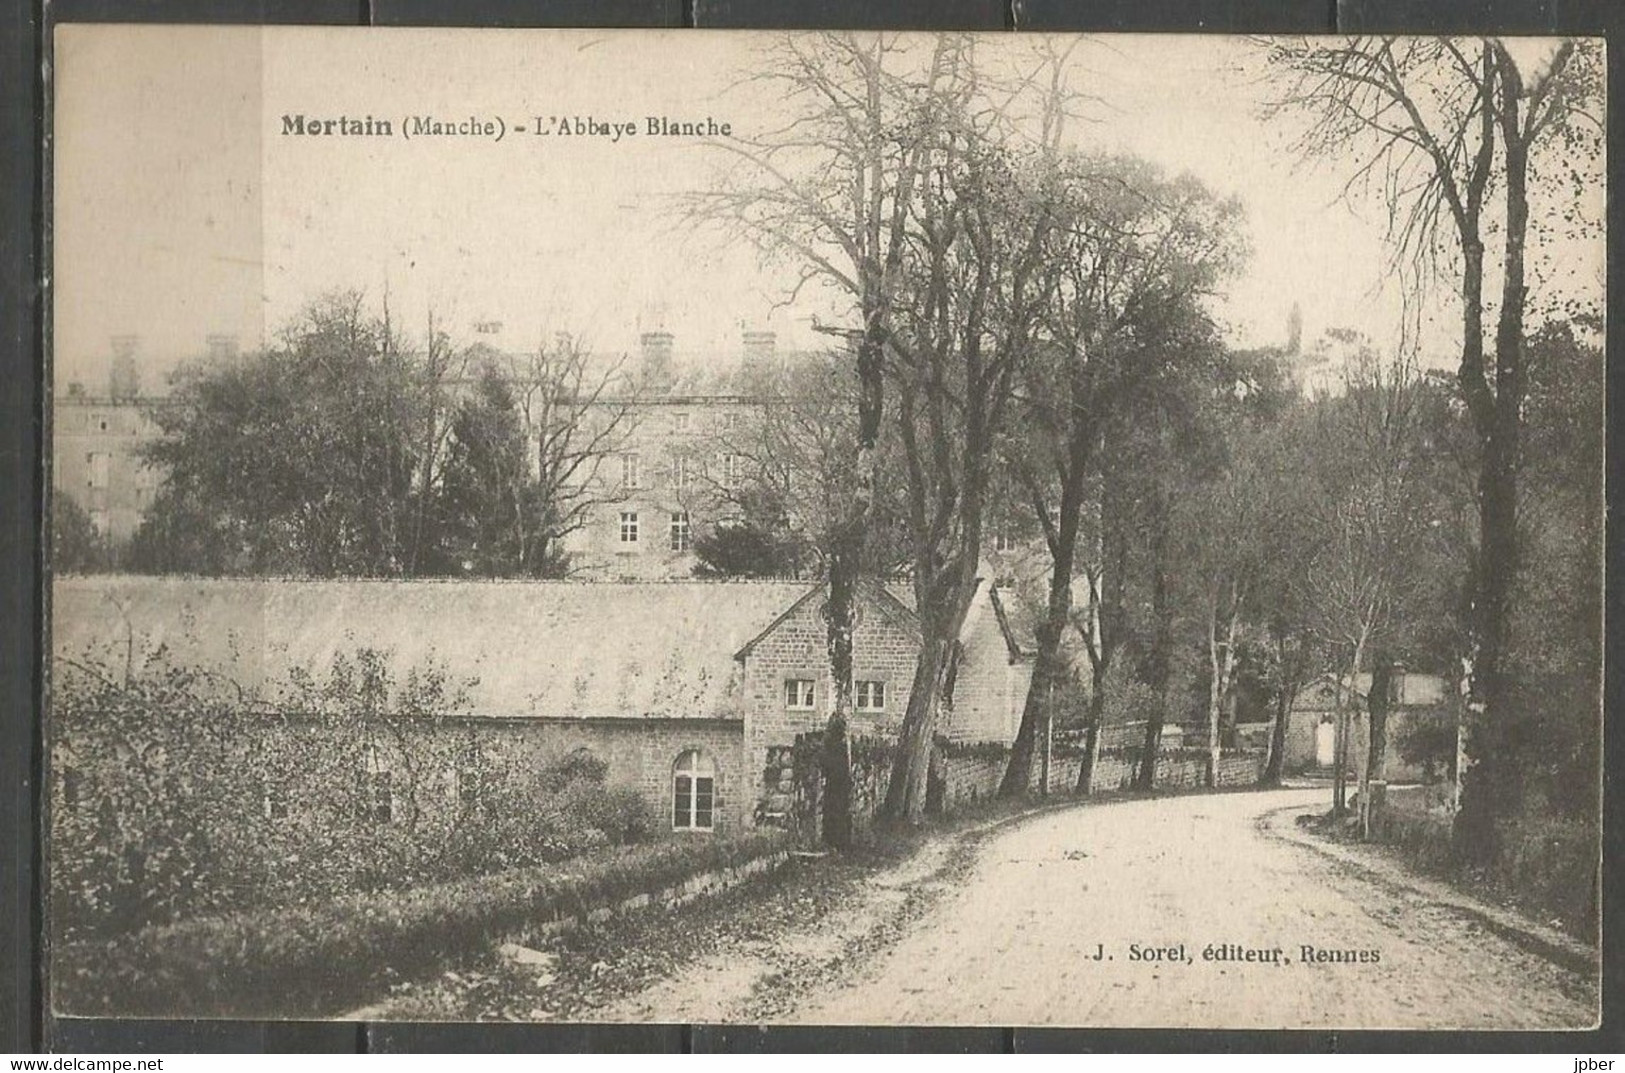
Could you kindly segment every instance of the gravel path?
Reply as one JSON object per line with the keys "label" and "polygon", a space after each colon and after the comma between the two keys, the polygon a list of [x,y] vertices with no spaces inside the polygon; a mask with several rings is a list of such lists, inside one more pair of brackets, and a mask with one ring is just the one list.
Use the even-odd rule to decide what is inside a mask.
{"label": "gravel path", "polygon": [[[962,885],[863,972],[808,996],[775,1019],[806,1023],[1040,1025],[1120,1027],[1550,1029],[1589,1027],[1597,1017],[1596,982],[1508,940],[1472,912],[1376,876],[1270,831],[1271,825],[1324,807],[1324,791],[1285,790],[1277,792],[1173,797],[1067,809],[1044,815],[990,837]],[[1208,947],[1230,956],[1228,960],[1203,960]]]}

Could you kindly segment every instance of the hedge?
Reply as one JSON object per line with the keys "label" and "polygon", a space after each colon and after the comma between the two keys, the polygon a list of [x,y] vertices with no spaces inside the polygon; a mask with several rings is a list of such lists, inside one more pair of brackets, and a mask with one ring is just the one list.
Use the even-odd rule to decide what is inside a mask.
{"label": "hedge", "polygon": [[354,895],[317,905],[187,921],[149,928],[107,941],[83,941],[57,947],[52,962],[58,1014],[96,1016],[170,1016],[179,1008],[194,1016],[271,1017],[328,1016],[363,1003],[391,981],[424,975],[444,963],[542,924],[674,886],[701,873],[736,867],[788,847],[781,831],[752,831],[733,836],[677,837],[651,844],[605,848],[566,862],[368,896]]}

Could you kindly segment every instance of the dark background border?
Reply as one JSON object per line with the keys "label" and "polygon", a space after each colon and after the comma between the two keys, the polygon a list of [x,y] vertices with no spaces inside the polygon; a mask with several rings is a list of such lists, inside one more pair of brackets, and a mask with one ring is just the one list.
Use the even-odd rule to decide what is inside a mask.
{"label": "dark background border", "polygon": [[[987,29],[1168,32],[1433,32],[1606,35],[1609,40],[1609,149],[1617,151],[1625,93],[1625,48],[1613,32],[1625,27],[1625,4],[1608,0],[1095,0],[954,0],[54,0],[8,0],[0,17],[0,335],[5,365],[0,380],[0,541],[8,566],[0,575],[0,898],[0,1051],[169,1052],[653,1051],[658,1052],[897,1051],[1015,1052],[1071,1051],[1382,1052],[1615,1052],[1625,1049],[1619,989],[1621,892],[1625,876],[1610,874],[1604,885],[1604,1022],[1598,1031],[1565,1033],[1333,1032],[575,1025],[367,1025],[350,1023],[57,1020],[43,1009],[38,964],[38,800],[42,569],[43,304],[40,284],[46,238],[43,164],[49,27],[63,21],[390,25]],[[1625,857],[1616,771],[1625,761],[1619,734],[1605,736],[1604,863],[1609,872]],[[1621,586],[1609,569],[1606,600],[1605,713],[1625,701],[1618,663]],[[1608,506],[1618,503],[1622,421],[1609,421],[1607,470]],[[1620,399],[1622,328],[1612,316],[1607,331],[1609,398]],[[1608,294],[1619,294],[1616,271],[1622,238],[1609,200]],[[1609,520],[1606,563],[1620,563],[1620,528]],[[1620,152],[1610,152],[1609,190],[1620,189]]]}

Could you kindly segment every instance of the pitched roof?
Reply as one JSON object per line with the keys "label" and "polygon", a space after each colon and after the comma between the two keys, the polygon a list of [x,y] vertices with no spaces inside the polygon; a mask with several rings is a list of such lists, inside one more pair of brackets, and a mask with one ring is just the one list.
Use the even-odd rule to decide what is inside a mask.
{"label": "pitched roof", "polygon": [[1000,595],[1001,590],[995,585],[988,589],[988,599],[994,611],[1012,661],[1019,661],[1036,657],[1035,625],[1033,611],[1030,605],[1015,596],[1007,600]]}
{"label": "pitched roof", "polygon": [[454,681],[479,677],[467,693],[477,714],[639,718],[739,717],[738,666],[728,657],[807,590],[805,581],[552,582],[502,581],[218,580],[180,578],[72,577],[53,582],[53,653],[57,659],[90,659],[122,668],[127,638],[138,668],[155,660],[161,646],[175,663],[206,668],[253,690],[272,687],[296,667],[320,674],[337,655],[365,646],[390,652],[397,674],[432,660],[444,666]]}
{"label": "pitched roof", "polygon": [[[919,636],[919,620],[913,609],[888,587],[868,580],[860,580],[858,587],[859,599],[877,609],[897,626],[915,637]],[[743,661],[757,645],[797,612],[810,600],[822,597],[828,590],[827,582],[812,586],[740,647],[734,654],[734,660]]]}

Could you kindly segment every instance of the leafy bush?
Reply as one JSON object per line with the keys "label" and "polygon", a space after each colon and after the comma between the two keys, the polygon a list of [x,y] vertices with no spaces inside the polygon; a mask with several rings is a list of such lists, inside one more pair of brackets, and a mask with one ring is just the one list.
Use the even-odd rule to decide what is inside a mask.
{"label": "leafy bush", "polygon": [[1416,718],[1408,722],[1397,743],[1401,758],[1407,763],[1421,768],[1425,780],[1432,781],[1442,775],[1453,776],[1457,752],[1457,730],[1453,720],[1448,721],[1435,718]]}
{"label": "leafy bush", "polygon": [[713,838],[674,837],[648,845],[607,847],[561,865],[514,870],[452,882],[370,895],[352,894],[324,903],[156,926],[108,940],[85,940],[57,946],[52,962],[58,1009],[75,1015],[168,1016],[179,1004],[199,1016],[274,1017],[334,1015],[361,1003],[389,978],[410,978],[478,945],[521,935],[549,921],[581,917],[595,908],[616,905],[636,895],[668,889],[704,872],[737,867],[786,848],[786,834],[767,830]]}
{"label": "leafy bush", "polygon": [[58,939],[111,935],[195,916],[228,913],[263,906],[300,904],[567,859],[595,848],[648,840],[661,826],[635,792],[606,785],[607,767],[588,753],[569,753],[540,764],[484,746],[475,726],[456,717],[464,707],[462,688],[432,664],[397,676],[384,655],[365,649],[337,658],[323,676],[296,673],[264,697],[246,694],[231,683],[154,660],[150,669],[117,674],[85,663],[59,665],[53,684],[51,878],[53,928]]}

